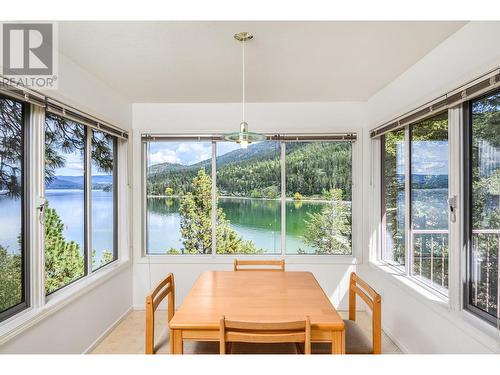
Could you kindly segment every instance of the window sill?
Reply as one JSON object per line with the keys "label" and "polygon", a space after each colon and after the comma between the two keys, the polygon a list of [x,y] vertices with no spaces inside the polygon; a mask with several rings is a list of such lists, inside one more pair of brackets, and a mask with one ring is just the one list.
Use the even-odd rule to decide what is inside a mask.
{"label": "window sill", "polygon": [[32,307],[8,319],[0,324],[0,346],[17,336],[48,317],[76,299],[84,295],[131,266],[129,260],[123,261],[118,260],[104,267],[88,277],[79,280],[47,297],[45,305],[40,307]]}
{"label": "window sill", "polygon": [[[245,255],[240,255],[150,255],[138,257],[135,262],[137,264],[233,264],[234,259],[247,259],[249,260],[256,259],[256,255]],[[360,263],[355,256],[347,255],[288,255],[284,256],[278,255],[263,255],[258,258],[264,257],[267,259],[285,259],[287,264],[339,264],[354,265]]]}
{"label": "window sill", "polygon": [[493,326],[469,312],[465,310],[455,310],[450,306],[449,299],[436,291],[433,291],[419,282],[410,278],[403,273],[399,272],[396,268],[381,262],[377,262],[369,261],[369,267],[382,275],[390,282],[403,289],[414,298],[454,325],[459,329],[487,348],[493,353],[500,353],[500,332]]}

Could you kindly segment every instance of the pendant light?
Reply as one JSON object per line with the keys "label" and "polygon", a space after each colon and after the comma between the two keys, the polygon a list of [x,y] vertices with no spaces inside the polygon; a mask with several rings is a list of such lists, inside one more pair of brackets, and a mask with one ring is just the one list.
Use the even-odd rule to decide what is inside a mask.
{"label": "pendant light", "polygon": [[242,114],[243,120],[240,124],[240,128],[239,132],[228,133],[224,137],[225,140],[238,143],[240,144],[242,148],[247,148],[250,143],[264,140],[267,138],[264,134],[249,132],[248,129],[248,125],[245,119],[245,42],[251,40],[253,37],[253,35],[247,32],[240,32],[234,35],[234,37],[236,40],[242,43]]}

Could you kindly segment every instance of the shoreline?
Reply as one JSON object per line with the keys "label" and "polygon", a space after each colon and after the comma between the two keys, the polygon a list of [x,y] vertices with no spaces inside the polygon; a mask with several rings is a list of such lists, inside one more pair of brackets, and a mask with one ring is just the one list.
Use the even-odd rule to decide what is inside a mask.
{"label": "shoreline", "polygon": [[[255,200],[270,201],[274,201],[278,202],[281,201],[281,198],[268,198],[246,197],[224,196],[220,196],[219,198],[227,199],[242,200]],[[307,199],[295,200],[292,198],[288,197],[284,199],[287,202],[294,202],[298,203],[303,202],[311,203],[309,202],[320,203],[331,203],[331,200],[319,199],[309,198]],[[182,196],[174,195],[147,195],[148,200],[149,198],[176,199],[180,199]],[[352,203],[349,201],[342,201],[345,203]]]}

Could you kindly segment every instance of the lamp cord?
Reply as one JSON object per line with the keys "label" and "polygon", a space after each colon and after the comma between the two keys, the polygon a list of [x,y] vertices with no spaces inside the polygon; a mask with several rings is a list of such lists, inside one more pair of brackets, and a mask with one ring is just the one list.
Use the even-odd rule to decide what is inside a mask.
{"label": "lamp cord", "polygon": [[243,40],[242,43],[242,115],[243,123],[245,120],[245,40]]}

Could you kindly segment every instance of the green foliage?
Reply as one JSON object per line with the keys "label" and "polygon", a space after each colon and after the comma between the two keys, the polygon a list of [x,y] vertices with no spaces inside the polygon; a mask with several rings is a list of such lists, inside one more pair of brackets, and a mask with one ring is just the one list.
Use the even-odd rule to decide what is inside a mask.
{"label": "green foliage", "polygon": [[[350,200],[351,194],[351,168],[352,162],[351,147],[350,143],[334,142],[297,142],[286,144],[286,193],[288,197],[297,192],[307,197],[320,196],[323,190],[342,188],[344,200]],[[280,152],[275,142],[264,142],[251,146],[247,151],[249,155],[240,150],[232,151],[238,155],[231,158],[227,154],[217,158],[217,187],[223,196],[263,198],[274,199],[280,196]],[[163,195],[166,188],[171,188],[179,195],[183,192],[193,192],[191,182],[196,176],[200,168],[204,168],[209,176],[211,172],[211,164],[209,160],[190,166],[185,166],[174,164],[153,165],[149,167],[147,181],[147,189],[148,195]]]}
{"label": "green foliage", "polygon": [[295,194],[294,192],[293,199],[295,201],[299,201],[303,200],[304,196],[303,198],[303,195],[298,192],[296,192]]}
{"label": "green foliage", "polygon": [[328,191],[331,196],[331,203],[327,205],[318,213],[308,213],[309,218],[306,222],[307,230],[304,236],[304,242],[309,245],[315,248],[317,254],[351,254],[351,224],[350,220],[351,216],[350,209],[350,205],[342,201],[342,197],[343,193],[341,189],[332,189]]}
{"label": "green foliage", "polygon": [[57,213],[54,209],[47,207],[45,213],[45,286],[47,294],[85,275],[84,274],[84,260],[80,250],[80,246],[73,241],[66,241],[63,234],[63,229],[64,225]]}
{"label": "green foliage", "polygon": [[[212,246],[212,201],[211,178],[206,173],[204,169],[200,169],[192,182],[191,191],[181,198],[179,213],[181,218],[181,235],[183,243],[182,254],[210,254]],[[217,249],[217,253],[224,254],[258,253],[259,251],[251,241],[245,241],[230,228],[229,222],[225,219],[225,215],[221,208],[218,207],[218,197],[217,195],[216,214],[217,226],[216,231]],[[170,249],[168,253],[177,253],[176,249]]]}
{"label": "green foliage", "polygon": [[171,187],[167,187],[166,189],[165,187],[164,194],[166,196],[172,196],[174,193],[173,189]]}
{"label": "green foliage", "polygon": [[0,246],[0,312],[5,310],[20,303],[22,298],[22,282],[21,278],[22,272],[22,257],[18,254],[10,254],[5,247]]}

